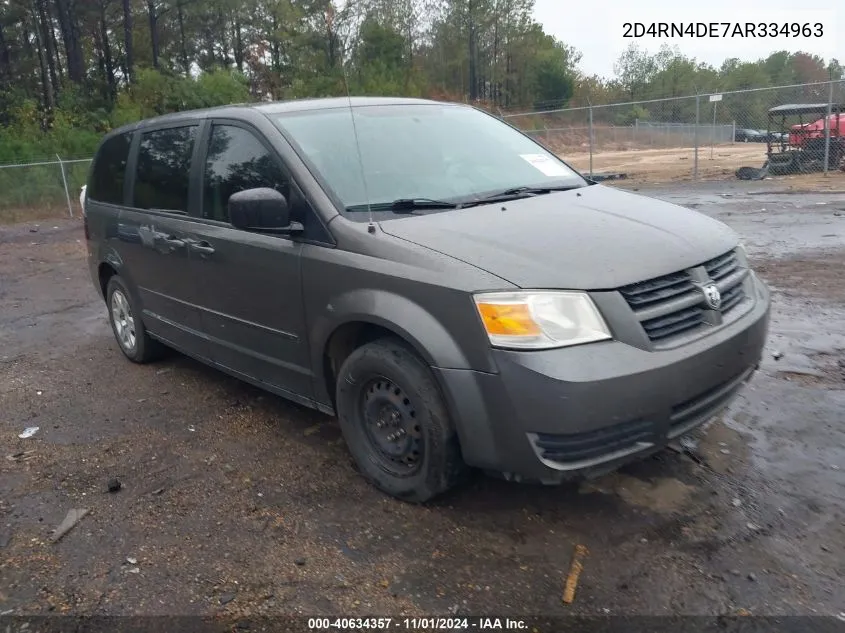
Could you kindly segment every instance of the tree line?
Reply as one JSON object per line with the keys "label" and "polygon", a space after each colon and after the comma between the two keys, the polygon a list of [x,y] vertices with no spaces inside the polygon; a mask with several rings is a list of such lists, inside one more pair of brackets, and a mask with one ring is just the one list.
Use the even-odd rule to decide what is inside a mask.
{"label": "tree line", "polygon": [[[627,103],[631,105],[595,110],[594,115],[601,121],[618,125],[631,125],[635,120],[680,123],[695,123],[696,100],[690,96],[753,90],[739,94],[726,95],[715,111],[717,123],[735,123],[739,127],[766,127],[768,108],[786,103],[826,103],[830,96],[830,87],[822,82],[843,80],[834,85],[833,99],[838,102],[845,101],[845,73],[838,59],[825,60],[821,57],[801,52],[777,51],[764,58],[753,61],[730,58],[717,67],[684,55],[675,47],[664,45],[658,52],[651,54],[632,43],[620,56],[614,66],[615,78],[581,77],[577,80],[573,95],[567,102],[567,106],[586,106],[592,104]],[[712,121],[712,105],[705,99],[699,103],[701,123]],[[659,99],[668,99],[657,103],[633,103]]]}
{"label": "tree line", "polygon": [[0,0],[0,162],[60,151],[70,156],[90,152],[99,134],[119,123],[164,112],[240,101],[329,96],[347,93],[423,96],[486,102],[507,109],[572,96],[576,78],[577,53],[548,34],[532,18],[533,0],[347,0],[340,8],[328,0],[43,0]]}

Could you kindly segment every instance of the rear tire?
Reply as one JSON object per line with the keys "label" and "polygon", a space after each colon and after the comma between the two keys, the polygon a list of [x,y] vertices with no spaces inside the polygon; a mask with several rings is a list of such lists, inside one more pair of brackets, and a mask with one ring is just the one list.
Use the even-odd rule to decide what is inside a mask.
{"label": "rear tire", "polygon": [[343,435],[358,469],[367,480],[381,490],[404,501],[422,503],[448,490],[461,480],[467,469],[463,461],[455,429],[431,371],[417,355],[399,343],[389,339],[381,339],[358,348],[347,358],[340,369],[336,392],[337,411]]}
{"label": "rear tire", "polygon": [[128,290],[124,281],[117,274],[109,279],[106,289],[106,301],[111,327],[116,340],[123,354],[131,361],[137,363],[147,363],[160,357],[164,349],[160,343],[149,336],[144,325],[132,294]]}

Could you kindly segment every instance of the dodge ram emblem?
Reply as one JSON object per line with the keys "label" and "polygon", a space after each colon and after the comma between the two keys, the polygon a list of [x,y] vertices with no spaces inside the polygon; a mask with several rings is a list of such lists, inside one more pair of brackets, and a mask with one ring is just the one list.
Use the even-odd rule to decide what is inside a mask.
{"label": "dodge ram emblem", "polygon": [[717,286],[713,283],[703,286],[702,290],[707,304],[710,309],[717,310],[720,308],[722,301],[720,292]]}

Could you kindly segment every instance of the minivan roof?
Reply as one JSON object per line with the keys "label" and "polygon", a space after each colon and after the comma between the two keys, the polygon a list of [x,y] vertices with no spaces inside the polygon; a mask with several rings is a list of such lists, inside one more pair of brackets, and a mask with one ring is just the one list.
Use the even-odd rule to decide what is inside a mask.
{"label": "minivan roof", "polygon": [[316,111],[353,107],[396,105],[452,105],[463,106],[463,104],[424,99],[392,97],[370,97],[357,96],[353,97],[311,98],[285,101],[248,103],[235,104],[171,113],[142,120],[122,126],[111,131],[107,136],[137,130],[135,129],[206,118],[210,116],[231,116],[239,114],[242,116],[250,112],[259,112],[265,115],[272,115],[311,110]]}
{"label": "minivan roof", "polygon": [[306,110],[315,110],[344,108],[349,107],[350,103],[354,107],[390,105],[444,104],[445,102],[413,98],[387,97],[335,97],[327,98],[304,99],[266,103],[250,104],[255,108],[267,114],[275,114]]}

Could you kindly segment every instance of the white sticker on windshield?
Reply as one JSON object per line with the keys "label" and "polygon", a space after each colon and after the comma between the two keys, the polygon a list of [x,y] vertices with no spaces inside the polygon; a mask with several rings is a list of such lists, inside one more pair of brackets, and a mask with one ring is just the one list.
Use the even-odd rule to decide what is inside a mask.
{"label": "white sticker on windshield", "polygon": [[525,154],[519,156],[547,176],[553,177],[556,176],[568,176],[572,174],[565,166],[546,155],[540,154]]}

